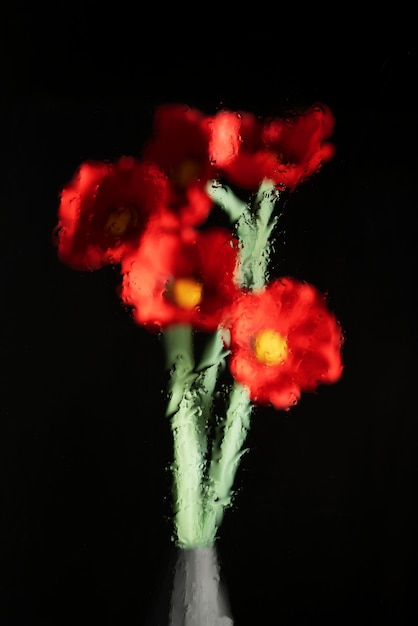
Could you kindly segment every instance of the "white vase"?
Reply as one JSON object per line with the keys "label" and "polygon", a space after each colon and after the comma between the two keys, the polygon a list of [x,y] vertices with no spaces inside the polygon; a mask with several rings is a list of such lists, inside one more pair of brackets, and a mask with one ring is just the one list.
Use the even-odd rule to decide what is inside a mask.
{"label": "white vase", "polygon": [[226,589],[221,580],[219,563],[216,546],[202,548],[184,549],[179,550],[174,572],[173,588],[171,596],[169,626],[232,626],[233,622],[230,611]]}
{"label": "white vase", "polygon": [[233,626],[233,621],[229,605],[228,596],[225,584],[221,579],[220,566],[216,546],[200,548],[176,548],[171,552],[159,585],[150,616],[145,626]]}

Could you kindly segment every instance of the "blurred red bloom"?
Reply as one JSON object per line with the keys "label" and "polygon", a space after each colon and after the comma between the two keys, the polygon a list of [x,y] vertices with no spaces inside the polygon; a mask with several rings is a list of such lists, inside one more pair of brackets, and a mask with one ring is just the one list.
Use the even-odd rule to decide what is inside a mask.
{"label": "blurred red bloom", "polygon": [[204,185],[212,176],[212,167],[209,160],[208,151],[210,132],[207,122],[207,118],[201,111],[184,104],[167,104],[158,106],[154,114],[154,132],[153,136],[143,150],[142,155],[145,160],[149,160],[157,164],[159,168],[163,170],[175,187],[184,188],[199,181]]}
{"label": "blurred red bloom", "polygon": [[[154,114],[154,134],[142,152],[143,159],[154,162],[168,177],[167,200],[167,206],[173,211],[179,210],[183,205],[187,204],[186,195],[191,188],[197,188],[203,191],[207,183],[214,175],[214,170],[209,158],[209,149],[210,130],[207,123],[208,118],[199,110],[184,104],[167,104],[158,106]],[[210,203],[204,218],[208,215],[211,205]]]}
{"label": "blurred red bloom", "polygon": [[69,184],[64,187],[61,193],[58,214],[58,224],[55,231],[59,259],[76,270],[96,270],[106,265],[119,263],[126,251],[136,246],[149,216],[160,204],[166,193],[166,178],[155,165],[138,161],[131,157],[122,157],[115,163],[107,163],[95,161],[83,163]]}
{"label": "blurred red bloom", "polygon": [[332,135],[334,127],[334,117],[329,108],[322,104],[318,104],[299,114],[286,117],[263,120],[248,112],[234,112],[223,110],[212,117],[210,124],[211,130],[210,153],[213,163],[230,182],[248,190],[256,190],[264,178],[270,179],[279,187],[291,190],[317,171],[323,163],[331,159],[335,152],[334,146],[326,140]]}
{"label": "blurred red bloom", "polygon": [[343,367],[341,358],[342,336],[340,325],[327,307],[325,297],[312,286],[292,279],[288,278],[274,281],[262,290],[241,295],[231,306],[225,323],[230,328],[230,370],[235,380],[248,388],[251,400],[260,404],[272,405],[277,409],[287,410],[298,401],[303,391],[314,392],[319,384],[336,382],[341,376]]}
{"label": "blurred red bloom", "polygon": [[149,223],[137,251],[122,259],[122,275],[121,300],[132,308],[135,321],[152,329],[164,328],[172,324],[191,324],[196,330],[211,331],[216,329],[222,316],[224,308],[229,305],[236,293],[234,277],[237,255],[237,244],[228,230],[221,228],[214,228],[203,231],[193,231],[186,240],[182,238],[182,231],[169,231],[162,227],[158,219]]}
{"label": "blurred red bloom", "polygon": [[173,205],[171,191],[168,186],[164,195],[164,200],[161,204],[158,210],[158,219],[162,227],[169,230],[184,230],[184,235],[187,230],[195,231],[194,229],[204,223],[212,207],[212,201],[204,190],[196,186],[191,186],[184,190],[181,201],[177,198],[176,206]]}

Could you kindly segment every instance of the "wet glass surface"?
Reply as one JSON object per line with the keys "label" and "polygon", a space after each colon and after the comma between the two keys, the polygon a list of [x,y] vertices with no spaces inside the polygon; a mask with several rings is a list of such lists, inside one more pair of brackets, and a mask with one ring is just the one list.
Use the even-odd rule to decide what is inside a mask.
{"label": "wet glass surface", "polygon": [[[76,91],[59,96],[55,87],[37,94],[22,68],[20,87],[32,94],[16,94],[4,103],[5,184],[2,188],[3,383],[2,454],[3,531],[0,618],[5,624],[57,626],[73,623],[142,624],[153,604],[160,573],[172,548],[172,435],[166,412],[165,352],[157,336],[133,323],[129,309],[120,305],[120,274],[108,265],[92,272],[76,272],[59,262],[51,237],[57,219],[58,192],[83,160],[113,161],[125,154],[135,154],[150,132],[153,111],[160,102],[183,101],[212,112],[223,104],[269,116],[293,102],[296,106],[323,99],[335,113],[335,157],[286,201],[272,260],[272,273],[308,281],[327,293],[345,332],[344,375],[338,383],[306,395],[287,414],[262,406],[252,420],[235,483],[236,495],[222,522],[218,548],[235,626],[258,623],[299,624],[410,624],[415,614],[417,501],[416,494],[417,429],[414,406],[416,329],[413,299],[414,248],[416,102],[410,88],[417,59],[411,51],[389,54],[376,50],[358,61],[341,58],[337,76],[328,58],[313,75],[295,61],[292,72],[290,61],[276,92],[258,87],[270,80],[273,65],[237,74],[234,57],[222,58],[222,75],[236,75],[209,93],[203,68],[192,88],[183,75],[174,88],[163,69],[158,82],[151,59],[142,95],[113,97]],[[112,228],[118,231],[133,214],[130,204]],[[225,226],[224,215],[212,215],[215,224]],[[44,75],[38,85],[49,87]]]}

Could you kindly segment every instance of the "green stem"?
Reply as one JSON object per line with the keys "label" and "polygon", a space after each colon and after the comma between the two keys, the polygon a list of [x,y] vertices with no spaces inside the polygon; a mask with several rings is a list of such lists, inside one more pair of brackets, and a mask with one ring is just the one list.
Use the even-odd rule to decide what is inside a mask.
{"label": "green stem", "polygon": [[220,206],[230,218],[231,222],[236,222],[239,218],[246,207],[246,203],[236,197],[230,188],[217,182],[216,180],[208,182],[206,189],[207,192],[214,202]]}
{"label": "green stem", "polygon": [[186,386],[192,384],[196,376],[194,369],[194,361],[193,334],[191,326],[178,324],[170,327],[165,330],[162,336],[166,358],[166,367],[170,372],[170,379],[168,385],[169,400],[166,412],[167,416],[173,414],[178,408]]}
{"label": "green stem", "polygon": [[270,258],[271,246],[269,239],[278,220],[278,216],[273,214],[280,196],[279,192],[272,181],[264,179],[251,203],[246,203],[236,197],[230,188],[215,181],[211,181],[207,186],[207,191],[214,202],[224,210],[232,222],[236,223],[236,230],[240,243],[240,263],[237,269],[240,273],[238,283],[251,289],[258,289],[264,286],[267,280],[267,270]]}
{"label": "green stem", "polygon": [[247,206],[237,221],[236,229],[241,245],[241,284],[252,289],[261,289],[268,280],[267,271],[270,258],[271,246],[269,240],[272,232],[278,220],[278,216],[273,214],[276,205],[279,198],[279,193],[272,182],[268,180],[264,180],[259,189],[255,198],[255,210]]}
{"label": "green stem", "polygon": [[198,430],[198,415],[199,407],[196,406],[192,390],[186,388],[178,409],[171,418],[171,426],[173,435],[174,451],[174,460],[172,465],[174,494],[175,525],[178,545],[189,548],[201,545],[202,511],[202,474],[204,467],[204,460],[201,453],[202,443],[200,434]]}
{"label": "green stem", "polygon": [[[219,425],[219,439],[212,445],[212,457],[207,468],[207,429],[213,407],[213,397],[219,372],[226,355],[219,330],[215,332],[198,369],[194,364],[192,327],[179,325],[168,329],[164,335],[168,367],[171,371],[169,387],[170,397],[166,413],[171,416],[171,425],[174,441],[173,482],[175,497],[175,524],[178,544],[183,547],[210,546],[222,521],[225,508],[231,503],[233,483],[240,460],[245,451],[243,447],[250,424],[252,406],[245,388],[237,383],[233,385],[225,418]],[[240,284],[251,289],[262,288],[267,280],[267,269],[270,253],[269,238],[278,218],[273,213],[279,195],[272,182],[267,180],[261,185],[255,198],[254,207],[239,200],[228,188],[212,183],[208,187],[213,200],[222,206],[236,226],[241,245],[240,264]]]}
{"label": "green stem", "polygon": [[200,404],[202,411],[202,418],[207,426],[212,418],[213,404],[213,397],[219,373],[225,366],[225,359],[228,353],[225,347],[222,337],[222,333],[219,329],[212,334],[207,343],[201,360],[197,369],[199,373],[195,383],[201,393],[201,400]]}
{"label": "green stem", "polygon": [[206,490],[206,504],[204,512],[204,535],[208,541],[214,541],[217,530],[222,522],[224,510],[232,502],[232,489],[239,464],[242,456],[246,452],[243,447],[250,425],[252,406],[246,389],[241,385],[234,383],[229,400],[229,404],[225,418],[220,425],[222,436],[220,442],[214,445],[212,453],[212,458],[209,469],[208,482]]}
{"label": "green stem", "polygon": [[178,325],[170,328],[163,334],[167,359],[167,366],[171,368],[169,389],[172,393],[166,414],[171,415],[171,428],[173,436],[174,457],[172,466],[175,516],[174,521],[177,539],[176,543],[183,547],[194,547],[201,544],[202,508],[202,480],[204,465],[204,455],[206,448],[206,433],[202,431],[199,416],[201,410],[197,401],[197,392],[192,388],[197,375],[194,370],[192,327]]}

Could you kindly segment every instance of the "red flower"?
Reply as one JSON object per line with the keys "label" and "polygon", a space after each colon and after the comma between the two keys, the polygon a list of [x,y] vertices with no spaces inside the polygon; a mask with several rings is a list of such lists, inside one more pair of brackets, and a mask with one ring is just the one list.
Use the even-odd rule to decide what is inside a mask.
{"label": "red flower", "polygon": [[160,206],[158,212],[158,218],[163,228],[170,230],[193,230],[198,226],[204,223],[211,209],[213,202],[203,189],[196,186],[192,186],[184,190],[183,198],[180,204],[180,197],[175,208],[172,201],[172,196],[168,187],[164,197],[164,201]]}
{"label": "red flower", "polygon": [[263,404],[271,404],[277,409],[287,410],[299,400],[302,391],[314,392],[319,384],[336,382],[342,376],[342,363],[341,354],[342,338],[340,326],[333,315],[327,308],[325,298],[313,286],[287,278],[274,281],[261,291],[241,295],[231,307],[226,323],[230,330],[230,369],[235,380],[248,388],[251,400]]}
{"label": "red flower", "polygon": [[55,232],[59,258],[74,269],[83,270],[95,270],[109,264],[119,263],[124,253],[136,245],[150,213],[158,207],[166,192],[166,178],[154,165],[138,161],[130,157],[122,157],[115,164],[92,161],[83,163],[70,183],[62,189],[58,213],[59,221]]}
{"label": "red flower", "polygon": [[213,171],[208,154],[210,132],[207,122],[207,117],[200,111],[183,104],[166,104],[158,107],[154,115],[154,135],[143,151],[143,157],[155,163],[164,171],[175,188],[182,189],[199,182],[203,185],[212,177]]}
{"label": "red flower", "polygon": [[173,324],[191,324],[194,328],[206,331],[212,331],[216,329],[222,316],[225,306],[229,305],[236,293],[234,276],[237,254],[237,244],[227,229],[215,228],[200,232],[194,231],[193,238],[183,239],[180,232],[163,230],[159,221],[149,224],[141,240],[140,246],[136,252],[122,259],[122,280],[121,297],[124,303],[133,307],[133,315],[136,322],[152,328],[163,328]]}
{"label": "red flower", "polygon": [[[191,189],[196,193],[204,194],[206,183],[214,176],[214,170],[209,158],[209,149],[210,130],[208,126],[208,118],[200,111],[183,104],[167,104],[157,107],[154,116],[154,135],[142,151],[143,158],[155,163],[166,175],[168,179],[166,202],[167,207],[175,212],[180,212],[186,204],[190,204],[188,196]],[[192,217],[196,220],[194,225],[202,224],[210,212],[212,202],[208,201],[204,212],[189,214],[189,218]]]}
{"label": "red flower", "polygon": [[326,141],[331,136],[334,126],[334,117],[327,106],[320,104],[310,108],[302,114],[263,121],[250,112],[236,113],[228,111],[219,111],[211,120],[212,135],[210,145],[210,152],[214,165],[233,183],[247,190],[256,190],[265,178],[272,180],[277,186],[291,190],[318,170],[323,163],[331,159],[335,151],[333,145]]}

